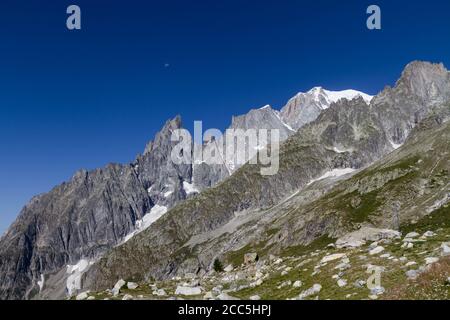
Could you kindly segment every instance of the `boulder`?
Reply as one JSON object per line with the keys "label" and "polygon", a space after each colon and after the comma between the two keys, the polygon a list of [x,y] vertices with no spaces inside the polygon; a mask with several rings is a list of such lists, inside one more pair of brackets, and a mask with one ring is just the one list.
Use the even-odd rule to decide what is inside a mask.
{"label": "boulder", "polygon": [[83,292],[76,296],[76,300],[80,301],[82,300],[86,300],[89,296],[89,292]]}
{"label": "boulder", "polygon": [[347,281],[343,279],[339,279],[337,282],[337,285],[340,287],[345,287],[347,285]]}
{"label": "boulder", "polygon": [[428,231],[424,233],[423,236],[423,237],[427,238],[428,237],[432,237],[436,235],[437,234],[431,231]]}
{"label": "boulder", "polygon": [[244,255],[244,264],[248,265],[251,264],[252,264],[258,261],[258,257],[259,258],[257,253],[248,253]]}
{"label": "boulder", "polygon": [[334,254],[328,255],[322,258],[323,259],[319,262],[322,264],[322,263],[326,263],[335,260],[340,259],[346,257],[346,254],[338,253],[339,254]]}
{"label": "boulder", "polygon": [[164,289],[157,289],[159,290],[153,291],[153,295],[160,297],[163,296],[167,296],[167,294]]}
{"label": "boulder", "polygon": [[420,234],[416,232],[412,232],[408,233],[406,236],[405,234],[405,239],[412,239],[420,236]]}
{"label": "boulder", "polygon": [[312,287],[306,290],[301,293],[300,292],[299,299],[301,300],[310,296],[318,293],[321,291],[322,287],[320,284],[314,284]]}
{"label": "boulder", "polygon": [[229,265],[225,268],[224,269],[225,272],[232,272],[234,269],[233,265],[231,264]]}
{"label": "boulder", "polygon": [[441,255],[444,256],[449,256],[450,254],[450,242],[446,242],[441,244]]}
{"label": "boulder", "polygon": [[410,279],[416,279],[419,274],[420,274],[418,270],[410,270],[405,273],[409,280]]}
{"label": "boulder", "polygon": [[115,296],[117,296],[120,292],[120,291],[126,283],[125,281],[121,279],[117,282],[112,290],[112,294]]}
{"label": "boulder", "polygon": [[373,249],[369,251],[369,255],[373,255],[378,254],[384,251],[384,248],[382,246],[378,246]]}
{"label": "boulder", "polygon": [[175,292],[176,295],[193,296],[199,295],[202,293],[202,289],[199,287],[192,287],[182,286],[178,286]]}
{"label": "boulder", "polygon": [[435,263],[439,261],[439,258],[435,257],[429,257],[425,258],[425,264],[428,265]]}
{"label": "boulder", "polygon": [[138,284],[133,282],[128,282],[127,284],[127,288],[131,290],[136,290],[134,289],[138,288]]}

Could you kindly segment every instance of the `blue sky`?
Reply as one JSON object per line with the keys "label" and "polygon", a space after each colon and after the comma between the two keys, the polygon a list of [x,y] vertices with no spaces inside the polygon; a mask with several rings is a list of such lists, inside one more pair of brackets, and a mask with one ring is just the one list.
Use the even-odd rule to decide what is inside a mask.
{"label": "blue sky", "polygon": [[[385,86],[394,84],[405,64],[415,59],[437,61],[450,65],[450,4],[448,0],[408,1],[279,1],[228,0],[166,1],[46,0],[2,0],[0,4],[0,232],[4,231],[29,199],[68,179],[80,168],[92,169],[113,162],[127,163],[134,158],[168,118],[181,114],[187,127],[191,128],[194,120],[203,120],[205,128],[226,128],[232,116],[266,104],[279,108],[295,93],[320,85],[332,90],[351,88],[375,94]],[[80,5],[82,12],[82,31],[68,31],[65,26],[66,7],[71,4]],[[366,27],[366,8],[371,4],[378,4],[382,10],[382,31],[369,31]]]}

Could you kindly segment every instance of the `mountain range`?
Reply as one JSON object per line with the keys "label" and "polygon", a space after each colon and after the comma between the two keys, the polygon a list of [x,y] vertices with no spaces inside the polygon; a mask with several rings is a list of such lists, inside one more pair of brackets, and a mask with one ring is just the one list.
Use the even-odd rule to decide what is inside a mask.
{"label": "mountain range", "polygon": [[[448,143],[450,107],[450,72],[441,64],[416,61],[407,65],[394,87],[387,87],[374,97],[355,90],[329,91],[319,87],[292,97],[280,111],[268,106],[251,110],[245,115],[233,117],[230,129],[278,129],[280,133],[280,166],[277,175],[261,176],[259,165],[246,164],[239,166],[228,163],[210,165],[206,163],[174,164],[171,159],[171,151],[175,144],[170,138],[174,130],[183,128],[180,116],[169,121],[131,164],[114,164],[92,171],[80,170],[67,182],[44,194],[34,197],[23,209],[16,220],[0,240],[0,299],[58,299],[75,296],[85,291],[100,292],[112,288],[120,279],[130,279],[134,282],[165,281],[188,275],[207,279],[213,271],[215,259],[238,265],[236,258],[243,259],[243,252],[257,252],[261,257],[284,253],[293,248],[305,248],[321,239],[338,239],[359,230],[378,228],[397,230],[445,208],[450,200]],[[223,140],[205,142],[201,147],[207,151]],[[434,178],[433,188],[428,186]]]}

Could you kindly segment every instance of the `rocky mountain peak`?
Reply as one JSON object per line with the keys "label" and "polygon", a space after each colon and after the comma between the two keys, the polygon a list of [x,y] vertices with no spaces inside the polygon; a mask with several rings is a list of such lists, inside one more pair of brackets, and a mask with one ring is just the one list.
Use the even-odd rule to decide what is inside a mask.
{"label": "rocky mountain peak", "polygon": [[341,91],[334,91],[326,90],[321,87],[315,87],[305,93],[301,92],[289,100],[286,105],[282,108],[280,113],[282,120],[295,130],[297,130],[307,124],[317,119],[317,118],[322,111],[328,109],[332,104],[337,102],[342,99],[351,100],[355,98],[360,97],[364,99],[365,103],[369,104],[373,97],[360,91],[350,89]]}
{"label": "rocky mountain peak", "polygon": [[172,119],[168,120],[163,127],[156,135],[154,140],[149,142],[146,147],[144,152],[144,156],[145,155],[151,152],[157,148],[158,146],[170,144],[170,140],[172,133],[174,130],[182,128],[182,120],[180,115],[178,115]]}
{"label": "rocky mountain peak", "polygon": [[424,103],[429,103],[434,104],[443,102],[450,97],[450,73],[444,66],[442,63],[437,64],[428,62],[414,61],[406,66],[399,80],[396,85],[396,89],[408,94],[413,94],[422,99]]}

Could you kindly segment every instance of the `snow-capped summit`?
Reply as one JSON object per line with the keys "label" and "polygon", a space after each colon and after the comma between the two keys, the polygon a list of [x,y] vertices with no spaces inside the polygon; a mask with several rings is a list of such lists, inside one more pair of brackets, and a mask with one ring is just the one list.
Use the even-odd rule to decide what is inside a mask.
{"label": "snow-capped summit", "polygon": [[296,130],[305,125],[315,120],[323,110],[329,108],[331,104],[343,99],[351,100],[357,97],[361,97],[369,104],[373,97],[360,91],[350,89],[341,91],[334,91],[326,90],[321,87],[315,87],[305,93],[301,92],[289,100],[287,104],[282,108],[280,113],[282,120]]}

